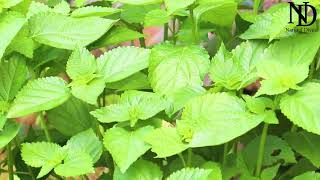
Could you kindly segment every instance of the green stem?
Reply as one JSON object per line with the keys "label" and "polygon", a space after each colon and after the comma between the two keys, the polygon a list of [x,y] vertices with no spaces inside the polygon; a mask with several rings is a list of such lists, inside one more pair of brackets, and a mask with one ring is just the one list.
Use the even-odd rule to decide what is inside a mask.
{"label": "green stem", "polygon": [[184,167],[187,167],[186,163],[184,159],[184,158],[180,152],[178,155],[181,160],[182,163]]}
{"label": "green stem", "polygon": [[290,132],[291,131],[292,132],[296,132],[298,128],[295,124],[292,124]]}
{"label": "green stem", "polygon": [[173,19],[172,32],[172,37],[173,43],[175,46],[176,42],[176,23],[177,19],[175,16]]}
{"label": "green stem", "polygon": [[314,60],[313,61],[310,66],[309,79],[310,81],[312,79],[316,69],[316,62],[318,61]]}
{"label": "green stem", "polygon": [[168,29],[169,31],[169,27],[168,23],[165,23],[164,26],[164,32],[163,36],[164,38],[164,42],[168,40],[168,31],[169,33]]}
{"label": "green stem", "polygon": [[192,160],[192,156],[193,152],[192,153],[192,148],[189,148],[188,151],[187,164],[188,167],[191,167]]}
{"label": "green stem", "polygon": [[265,146],[267,134],[268,129],[269,125],[270,124],[265,123],[263,129],[259,145],[258,157],[257,162],[255,174],[255,176],[259,177],[260,176],[263,160]]}
{"label": "green stem", "polygon": [[11,146],[11,141],[7,146],[7,152],[8,168],[9,180],[14,180],[13,165],[13,160]]}
{"label": "green stem", "polygon": [[261,1],[260,3],[261,0],[254,0],[253,10],[254,14],[258,14],[259,9],[260,5]]}
{"label": "green stem", "polygon": [[39,116],[39,120],[42,128],[44,131],[46,138],[48,142],[52,142],[52,140],[50,134],[48,130],[47,123],[46,125],[45,119],[43,113],[44,112],[40,112]]}
{"label": "green stem", "polygon": [[192,8],[190,8],[190,16],[192,27],[192,35],[194,43],[194,44],[198,44],[197,28],[197,25],[195,21],[194,13]]}
{"label": "green stem", "polygon": [[223,157],[222,161],[222,165],[224,166],[226,162],[226,158],[228,154],[229,144],[229,142],[228,142],[224,144]]}

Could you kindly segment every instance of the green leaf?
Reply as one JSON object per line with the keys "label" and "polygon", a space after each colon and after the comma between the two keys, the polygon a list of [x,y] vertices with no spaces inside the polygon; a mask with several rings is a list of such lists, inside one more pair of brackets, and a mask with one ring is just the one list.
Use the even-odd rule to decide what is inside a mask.
{"label": "green leaf", "polygon": [[109,31],[99,39],[91,44],[89,46],[90,49],[94,49],[103,47],[111,45],[116,45],[121,43],[138,39],[142,37],[144,37],[144,35],[138,32],[125,27],[119,26],[115,26]]}
{"label": "green leaf", "polygon": [[19,56],[14,56],[9,59],[9,61],[4,61],[0,62],[0,101],[12,101],[26,81],[28,76],[28,69],[25,62],[24,58],[23,58]]}
{"label": "green leaf", "polygon": [[[308,77],[309,67],[319,47],[320,43],[319,44],[320,33],[312,33],[310,34],[300,35],[290,38],[283,39],[279,41],[274,43],[265,51],[261,61],[257,64],[257,68],[258,74],[263,79],[261,82],[261,87],[257,93],[256,96],[263,94],[272,95],[279,94],[284,92],[290,89],[300,89],[297,85]],[[305,51],[301,51],[302,48]]]}
{"label": "green leaf", "polygon": [[0,1],[1,3],[0,7],[0,11],[1,13],[1,8],[9,8],[14,6],[21,2],[23,0],[2,0]]}
{"label": "green leaf", "polygon": [[101,56],[97,59],[98,73],[102,75],[103,75],[104,78],[106,82],[113,82],[121,80],[130,76],[139,71],[148,67],[150,51],[146,49],[133,47],[120,47],[115,49],[114,49],[105,53],[105,54]]}
{"label": "green leaf", "polygon": [[180,135],[182,135],[187,142],[190,142],[190,147],[197,147],[210,146],[222,144],[242,135],[260,124],[263,119],[257,115],[252,114],[247,111],[244,101],[237,97],[224,93],[217,93],[215,94],[208,94],[194,98],[186,105],[181,118],[182,120],[177,120],[177,127]]}
{"label": "green leaf", "polygon": [[19,53],[29,58],[33,58],[33,52],[36,47],[34,46],[36,46],[30,35],[29,27],[25,25],[22,28],[15,37],[7,48],[6,52],[8,54],[14,51]]}
{"label": "green leaf", "polygon": [[307,180],[305,179],[312,180],[320,180],[320,173],[317,173],[313,171],[309,171],[311,172],[307,172],[302,174],[298,176],[293,178],[293,180]]}
{"label": "green leaf", "polygon": [[1,149],[7,145],[18,133],[20,129],[20,125],[19,124],[14,122],[10,120],[8,120],[4,126],[3,130],[1,131],[0,132],[0,149]]}
{"label": "green leaf", "polygon": [[129,23],[143,23],[146,15],[149,11],[160,8],[160,5],[158,4],[139,5],[133,5],[125,4],[120,8],[122,9],[121,14],[121,19]]}
{"label": "green leaf", "polygon": [[278,170],[280,166],[280,164],[277,164],[277,165],[270,167],[267,168],[263,170],[260,176],[261,178],[261,180],[267,180],[274,179],[276,177]]}
{"label": "green leaf", "polygon": [[187,7],[195,2],[195,0],[174,0],[176,1],[168,0],[164,0],[166,8],[168,12],[168,14],[171,14],[177,11],[178,10],[179,10],[183,9]]}
{"label": "green leaf", "polygon": [[31,81],[26,85],[23,88],[18,94],[13,104],[8,113],[7,117],[12,118],[19,117],[33,113],[51,109],[58,106],[62,104],[69,99],[70,93],[68,88],[64,80],[60,78],[56,77],[48,77],[46,78],[42,78]]}
{"label": "green leaf", "polygon": [[[265,149],[263,156],[263,161],[262,165],[265,166],[269,166],[280,161],[284,161],[286,163],[294,163],[296,162],[295,158],[294,153],[286,142],[280,138],[276,136],[270,135],[268,135],[266,140]],[[253,172],[256,165],[258,154],[259,145],[261,137],[262,136],[258,136],[252,140],[245,148],[243,151],[243,156],[247,165],[248,169],[252,172]]]}
{"label": "green leaf", "polygon": [[222,180],[222,175],[220,165],[218,163],[210,161],[208,161],[202,165],[201,168],[205,169],[212,170],[208,177],[208,179]]}
{"label": "green leaf", "polygon": [[263,53],[263,52],[266,47],[266,43],[261,41],[259,42],[249,41],[242,43],[234,49],[230,54],[226,49],[223,43],[218,52],[213,59],[211,65],[209,74],[213,81],[219,86],[221,86],[231,90],[236,89],[240,89],[252,83],[258,79],[256,72],[256,66],[259,62]]}
{"label": "green leaf", "polygon": [[150,125],[145,127],[141,128],[134,131],[128,131],[124,129],[119,127],[115,127],[107,130],[104,136],[104,144],[106,148],[111,154],[118,167],[119,167],[122,173],[125,173],[129,166],[134,162],[147,151],[150,149],[150,145],[144,142],[143,137],[150,133],[153,129]]}
{"label": "green leaf", "polygon": [[198,22],[203,21],[212,23],[221,26],[225,26],[230,27],[232,24],[234,20],[237,11],[237,4],[235,1],[231,0],[201,0],[198,6],[194,9],[194,13],[195,19]]}
{"label": "green leaf", "polygon": [[320,111],[318,104],[320,100],[319,92],[320,93],[320,83],[308,83],[303,86],[301,90],[291,95],[285,95],[280,101],[280,108],[283,114],[285,114],[288,118],[291,121],[298,126],[310,132],[320,135],[320,128],[318,112]]}
{"label": "green leaf", "polygon": [[130,121],[131,127],[139,120],[147,120],[166,108],[167,102],[162,97],[155,93],[138,91],[131,90],[133,91],[127,91],[121,95],[120,103],[104,107],[93,112],[91,114],[95,117],[101,122],[108,123],[113,122],[117,122]]}
{"label": "green leaf", "polygon": [[52,8],[45,4],[40,2],[32,1],[29,7],[29,9],[26,16],[29,20],[32,16],[43,13],[56,13],[64,15],[68,15],[70,11],[70,7],[68,3],[66,1],[62,1],[58,4]]}
{"label": "green leaf", "polygon": [[187,144],[184,144],[176,129],[177,128],[167,127],[164,127],[156,129],[144,138],[145,141],[150,144],[152,149],[151,150],[157,154],[157,158],[163,158],[167,157],[172,156],[181,152],[188,148]]}
{"label": "green leaf", "polygon": [[108,0],[111,1],[116,2],[120,2],[125,4],[138,5],[144,5],[153,4],[160,3],[164,0]]}
{"label": "green leaf", "polygon": [[144,20],[144,25],[145,27],[154,26],[160,26],[164,24],[169,22],[170,21],[170,17],[165,10],[161,9],[154,9],[156,10],[152,10],[147,13]]}
{"label": "green leaf", "polygon": [[205,50],[197,46],[176,46],[169,44],[162,44],[164,45],[159,45],[152,49],[151,57],[150,58],[149,75],[150,81],[154,91],[163,94],[167,94],[173,91],[183,88],[187,86],[202,86],[203,83],[202,80],[208,71],[209,65],[209,56]]}
{"label": "green leaf", "polygon": [[73,17],[77,18],[88,17],[96,16],[97,17],[102,17],[107,16],[118,13],[122,10],[119,9],[106,7],[94,6],[87,6],[85,7],[79,8],[74,10],[71,14],[70,16]]}
{"label": "green leaf", "polygon": [[73,151],[69,153],[68,154],[64,160],[64,163],[59,165],[54,169],[55,173],[61,176],[69,177],[73,177],[87,174],[95,172],[94,171],[94,170],[91,156],[89,154],[78,151]]}
{"label": "green leaf", "polygon": [[135,180],[161,180],[163,176],[163,174],[159,166],[149,161],[143,160],[144,159],[139,159],[129,167],[125,173],[123,173],[121,172],[118,167],[116,167],[114,173],[114,177],[113,175],[114,180],[128,180],[126,179]]}
{"label": "green leaf", "polygon": [[[279,3],[279,4],[272,7],[268,10],[255,18],[255,23],[250,26],[248,30],[243,33],[240,37],[243,39],[269,39],[270,41],[276,38],[287,36],[287,33],[285,33],[285,28],[288,27],[294,27],[290,24],[288,24],[288,19],[282,17],[290,17],[289,4],[287,3]],[[295,17],[296,15],[295,14],[293,19],[297,19]]]}
{"label": "green leaf", "polygon": [[82,151],[90,155],[91,159],[92,159],[92,163],[94,163],[98,161],[102,153],[102,144],[99,140],[99,139],[93,131],[92,129],[88,129],[88,130],[81,132],[77,134],[70,139],[68,141],[66,145],[67,148],[71,150],[70,151],[74,152],[75,151]]}
{"label": "green leaf", "polygon": [[186,179],[191,180],[207,180],[212,170],[207,169],[193,168],[185,168],[171,174],[167,179],[168,180]]}
{"label": "green leaf", "polygon": [[19,13],[12,11],[8,12],[7,12],[0,14],[0,40],[1,38],[0,47],[0,59],[1,59],[7,47],[17,34],[24,24],[25,22],[24,16]]}
{"label": "green leaf", "polygon": [[147,89],[151,89],[148,77],[144,73],[140,72],[138,72],[122,80],[115,82],[111,83],[107,83],[106,86],[109,89],[113,89],[122,91],[129,90],[138,90]]}
{"label": "green leaf", "polygon": [[63,15],[51,13],[41,13],[36,15],[31,18],[29,24],[31,28],[31,32],[33,39],[40,43],[59,48],[68,49],[73,49],[77,46],[85,46],[91,43],[99,38],[111,28],[115,21],[101,18],[97,17],[80,18],[76,18],[68,17]]}
{"label": "green leaf", "polygon": [[4,114],[1,114],[0,112],[0,132],[3,131],[4,125],[6,124],[7,120],[7,119]]}
{"label": "green leaf", "polygon": [[21,154],[23,159],[25,163],[33,167],[42,167],[40,172],[36,178],[40,178],[47,174],[54,168],[59,164],[60,164],[65,157],[66,153],[63,148],[58,145],[53,143],[43,142],[39,142],[35,143],[26,143],[22,144]]}
{"label": "green leaf", "polygon": [[267,108],[273,109],[275,108],[274,105],[273,101],[271,99],[264,97],[254,97],[247,95],[242,95],[243,98],[246,102],[246,104],[249,110],[254,113],[259,114],[260,114],[264,113]]}
{"label": "green leaf", "polygon": [[65,1],[60,1],[60,3],[56,4],[53,8],[53,12],[58,13],[65,15],[68,15],[70,12],[71,11],[69,3]]}
{"label": "green leaf", "polygon": [[93,110],[93,106],[91,106],[78,99],[71,97],[70,99],[63,104],[55,108],[48,111],[47,110],[47,115],[50,126],[51,125],[64,135],[69,136],[71,136],[95,126],[95,119],[91,116],[89,112]]}
{"label": "green leaf", "polygon": [[66,67],[66,70],[69,77],[73,80],[79,80],[83,78],[86,78],[93,75],[96,71],[97,67],[95,57],[86,49],[81,47],[77,47],[72,53],[68,60]]}
{"label": "green leaf", "polygon": [[103,91],[105,87],[105,82],[103,78],[99,77],[92,80],[86,84],[76,84],[72,85],[72,89],[71,91],[73,96],[74,96],[90,104],[97,104],[97,101],[98,97]]}
{"label": "green leaf", "polygon": [[284,136],[285,139],[292,148],[297,152],[308,159],[317,167],[320,167],[320,153],[318,149],[318,148],[320,144],[320,136],[313,134],[305,132],[289,132],[291,133],[286,133]]}

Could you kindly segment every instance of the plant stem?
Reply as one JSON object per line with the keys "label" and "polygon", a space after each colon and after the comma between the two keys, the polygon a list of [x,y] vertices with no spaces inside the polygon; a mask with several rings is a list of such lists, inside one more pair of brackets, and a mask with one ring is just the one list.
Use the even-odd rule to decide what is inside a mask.
{"label": "plant stem", "polygon": [[260,141],[258,155],[257,163],[256,167],[255,176],[259,177],[260,176],[263,160],[265,146],[267,134],[268,129],[269,125],[270,124],[265,123],[263,129]]}
{"label": "plant stem", "polygon": [[186,163],[184,159],[184,158],[180,152],[178,155],[181,160],[182,163],[184,167],[187,167]]}
{"label": "plant stem", "polygon": [[194,44],[198,44],[197,29],[197,25],[195,21],[194,13],[192,8],[190,8],[190,16],[192,27],[192,35],[194,43]]}
{"label": "plant stem", "polygon": [[254,14],[258,14],[259,9],[260,5],[261,1],[260,3],[261,0],[254,0],[253,10]]}
{"label": "plant stem", "polygon": [[316,69],[316,60],[313,60],[313,61],[310,66],[309,79],[310,81],[312,79]]}
{"label": "plant stem", "polygon": [[226,158],[228,154],[229,144],[229,142],[228,142],[224,144],[223,157],[222,161],[222,165],[224,166],[226,162]]}
{"label": "plant stem", "polygon": [[172,32],[172,37],[173,43],[175,46],[176,42],[176,23],[177,19],[175,16],[173,19]]}
{"label": "plant stem", "polygon": [[295,124],[292,124],[290,131],[292,132],[296,132],[298,128]]}
{"label": "plant stem", "polygon": [[42,128],[43,128],[47,141],[50,142],[52,141],[51,137],[49,133],[47,125],[45,121],[45,119],[43,113],[44,112],[40,112],[39,116],[39,120]]}
{"label": "plant stem", "polygon": [[164,36],[163,40],[164,38],[164,42],[168,40],[168,31],[169,33],[168,29],[169,31],[169,27],[168,23],[165,23],[164,26],[164,31],[163,38]]}
{"label": "plant stem", "polygon": [[193,152],[192,153],[192,148],[189,148],[188,151],[187,164],[188,167],[191,167],[192,160],[192,156]]}
{"label": "plant stem", "polygon": [[142,48],[146,48],[145,39],[146,38],[142,37],[140,38],[139,39],[140,45]]}
{"label": "plant stem", "polygon": [[14,180],[13,167],[13,160],[11,146],[11,141],[7,146],[7,156],[8,164],[7,162],[8,168],[9,180]]}

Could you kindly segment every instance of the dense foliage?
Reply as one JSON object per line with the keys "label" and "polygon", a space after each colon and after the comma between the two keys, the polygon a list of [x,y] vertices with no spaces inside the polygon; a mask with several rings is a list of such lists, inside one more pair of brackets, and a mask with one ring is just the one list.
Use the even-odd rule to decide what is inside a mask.
{"label": "dense foliage", "polygon": [[[320,33],[314,31],[318,23],[302,28],[289,23],[289,3],[279,3],[267,9],[260,0],[251,1],[221,0],[124,0],[94,1],[76,0],[72,2],[53,0],[42,2],[30,0],[0,0],[0,147],[3,153],[0,163],[0,173],[9,174],[0,178],[17,179],[65,179],[72,176],[87,179],[92,172],[97,179],[134,180],[206,180],[239,179],[244,180],[299,179],[320,179],[319,169],[320,165],[320,102],[319,59]],[[146,43],[148,27],[163,27],[163,41],[155,44]],[[315,0],[309,3],[319,9],[320,2]],[[123,46],[123,42],[131,42],[131,46]],[[294,21],[298,22],[295,14]],[[303,3],[298,0],[294,3]]]}

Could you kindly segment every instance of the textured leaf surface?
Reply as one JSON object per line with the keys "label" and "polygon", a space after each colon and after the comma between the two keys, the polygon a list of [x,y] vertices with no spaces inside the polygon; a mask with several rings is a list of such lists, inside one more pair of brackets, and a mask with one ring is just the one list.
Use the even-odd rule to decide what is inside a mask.
{"label": "textured leaf surface", "polygon": [[113,82],[121,80],[139,71],[148,67],[149,61],[149,57],[150,51],[146,49],[139,48],[133,47],[120,47],[109,51],[102,56],[101,56],[97,59],[98,69],[98,73],[100,73],[104,78],[106,82]]}
{"label": "textured leaf surface", "polygon": [[94,123],[95,119],[91,116],[89,112],[94,109],[93,108],[93,107],[87,104],[82,101],[72,97],[67,101],[63,104],[51,110],[47,111],[47,115],[49,123],[50,124],[60,132],[65,135],[67,136],[71,136],[88,129],[94,126]]}
{"label": "textured leaf surface", "polygon": [[302,88],[302,89],[292,95],[287,95],[282,98],[280,104],[281,111],[295,124],[300,127],[310,132],[320,135],[320,120],[318,114],[320,110],[319,102],[320,100],[320,83],[306,83]]}
{"label": "textured leaf surface", "polygon": [[28,73],[28,69],[24,60],[24,59],[18,56],[15,56],[11,58],[10,57],[9,61],[4,61],[0,62],[0,101],[12,101],[17,94],[21,87],[23,86],[27,79]]}
{"label": "textured leaf surface", "polygon": [[160,9],[156,9],[148,12],[145,17],[144,24],[145,27],[152,26],[160,26],[164,24],[169,22],[170,18],[170,17],[165,10]]}
{"label": "textured leaf surface", "polygon": [[60,78],[56,77],[48,77],[46,78],[42,78],[31,81],[26,85],[23,88],[18,94],[13,104],[8,113],[7,117],[11,118],[20,117],[32,113],[51,109],[62,104],[67,101],[70,96],[70,92],[66,85],[65,81]]}
{"label": "textured leaf surface", "polygon": [[84,17],[89,17],[93,16],[102,17],[110,15],[117,13],[121,11],[120,9],[111,8],[107,7],[93,6],[87,6],[85,7],[79,8],[73,11],[70,16],[73,17],[79,18]]}
{"label": "textured leaf surface", "polygon": [[187,144],[184,144],[177,131],[176,128],[168,127],[164,127],[156,129],[155,130],[144,138],[146,142],[150,144],[152,149],[151,150],[157,154],[157,158],[162,158],[171,156],[180,153],[186,149],[188,148]]}
{"label": "textured leaf surface", "polygon": [[212,170],[196,168],[185,168],[171,174],[167,179],[168,180],[186,179],[191,180],[207,180]]}
{"label": "textured leaf surface", "polygon": [[202,80],[207,72],[209,67],[209,58],[207,53],[202,48],[195,46],[175,46],[168,44],[160,45],[152,49],[150,61],[149,72],[150,81],[154,91],[163,94],[167,94],[171,92],[187,86],[202,86]]}
{"label": "textured leaf surface", "polygon": [[122,80],[115,82],[106,84],[107,88],[112,89],[123,90],[121,91],[130,90],[138,90],[147,89],[151,89],[148,77],[144,73],[140,72],[139,72]]}
{"label": "textured leaf surface", "polygon": [[8,12],[0,14],[0,40],[1,38],[0,45],[0,59],[1,59],[7,47],[14,38],[19,31],[22,27],[25,22],[24,16],[16,12],[11,11],[9,12]]}
{"label": "textured leaf surface", "polygon": [[9,120],[9,121],[6,122],[2,131],[0,131],[0,149],[1,149],[7,145],[18,133],[20,129],[20,125],[16,123]]}
{"label": "textured leaf surface", "polygon": [[143,160],[144,159],[140,159],[138,160],[130,166],[130,168],[124,173],[123,173],[118,169],[120,168],[116,168],[114,174],[114,180],[128,180],[126,179],[135,180],[161,180],[163,175],[163,174],[159,166],[149,161]]}
{"label": "textured leaf surface", "polygon": [[115,127],[111,129],[107,130],[107,131],[104,136],[104,144],[107,149],[111,154],[118,167],[119,167],[122,173],[126,172],[130,165],[134,162],[149,149],[150,149],[150,145],[144,142],[143,137],[150,133],[153,129],[151,126],[147,126],[134,131],[128,131],[124,129],[119,127]]}
{"label": "textured leaf surface", "polygon": [[59,48],[68,49],[74,49],[77,45],[81,46],[85,46],[91,43],[96,40],[109,30],[115,21],[111,20],[104,19],[97,17],[91,17],[78,19],[78,18],[67,17],[59,14],[49,13],[41,13],[31,17],[30,22],[31,32],[33,39],[43,44]]}
{"label": "textured leaf surface", "polygon": [[99,139],[93,131],[94,130],[90,129],[88,130],[87,130],[77,134],[70,139],[68,141],[66,145],[68,149],[72,150],[73,151],[82,151],[90,155],[91,159],[92,159],[92,163],[94,163],[99,160],[100,157],[102,153],[102,144],[99,140]]}
{"label": "textured leaf surface", "polygon": [[178,10],[183,9],[187,7],[195,2],[195,0],[174,0],[176,1],[168,0],[164,0],[165,4],[166,7],[169,14],[171,14]]}
{"label": "textured leaf surface", "polygon": [[319,41],[320,37],[320,33],[312,33],[310,34],[302,35],[298,35],[294,37],[290,38],[283,39],[279,41],[274,43],[265,51],[261,61],[257,64],[257,68],[258,74],[263,79],[261,82],[261,87],[257,93],[257,96],[262,94],[273,95],[282,93],[290,89],[298,89],[297,84],[301,82],[307,78],[309,70],[309,66],[311,63],[320,45]]}
{"label": "textured leaf surface", "polygon": [[186,141],[190,142],[190,147],[197,147],[217,145],[227,142],[243,134],[257,126],[262,120],[260,117],[252,114],[247,111],[244,101],[234,96],[223,93],[217,93],[215,94],[207,94],[193,99],[186,105],[182,115],[182,120],[177,121],[177,126],[180,135],[182,135]]}
{"label": "textured leaf surface", "polygon": [[164,0],[109,0],[115,2],[120,2],[125,4],[140,5],[146,5],[151,4],[160,3]]}
{"label": "textured leaf surface", "polygon": [[320,153],[318,148],[320,145],[320,136],[311,133],[303,132],[292,132],[284,134],[284,137],[286,141],[293,149],[303,156],[310,160],[316,167],[320,167]]}
{"label": "textured leaf surface", "polygon": [[155,115],[166,108],[167,104],[164,98],[155,93],[146,92],[138,91],[130,90],[132,91],[127,91],[121,95],[121,98],[119,104],[115,104],[108,106],[104,107],[91,113],[101,122],[109,123],[112,122],[117,122],[130,121],[131,125],[133,125],[139,120],[145,120]]}

